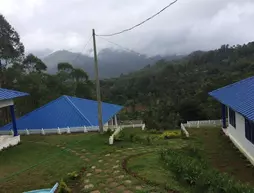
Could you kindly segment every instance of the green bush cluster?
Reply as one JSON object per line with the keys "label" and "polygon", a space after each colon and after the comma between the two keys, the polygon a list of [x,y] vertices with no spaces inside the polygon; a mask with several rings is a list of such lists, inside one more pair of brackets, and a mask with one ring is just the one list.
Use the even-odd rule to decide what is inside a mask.
{"label": "green bush cluster", "polygon": [[182,136],[181,130],[175,130],[171,131],[165,131],[160,135],[158,136],[163,139],[167,139],[178,138]]}
{"label": "green bush cluster", "polygon": [[74,180],[80,177],[79,173],[76,171],[75,171],[68,173],[68,175],[69,179]]}
{"label": "green bush cluster", "polygon": [[129,136],[129,140],[132,142],[143,144],[150,145],[155,143],[159,140],[158,136],[154,135],[144,135],[130,134]]}
{"label": "green bush cluster", "polygon": [[212,168],[199,156],[199,152],[195,149],[188,148],[187,150],[164,150],[161,154],[162,159],[165,163],[167,168],[173,172],[176,176],[179,181],[185,183],[193,188],[194,192],[201,193],[234,193],[254,193],[254,189],[248,185],[239,182],[234,179],[227,174],[218,171]]}
{"label": "green bush cluster", "polygon": [[147,130],[147,133],[154,134],[162,134],[164,132],[159,130],[153,129],[149,129],[151,130]]}
{"label": "green bush cluster", "polygon": [[71,193],[71,190],[63,180],[61,180],[58,188],[57,193]]}
{"label": "green bush cluster", "polygon": [[125,137],[125,133],[122,131],[121,131],[116,135],[114,136],[114,140],[117,141],[123,141]]}

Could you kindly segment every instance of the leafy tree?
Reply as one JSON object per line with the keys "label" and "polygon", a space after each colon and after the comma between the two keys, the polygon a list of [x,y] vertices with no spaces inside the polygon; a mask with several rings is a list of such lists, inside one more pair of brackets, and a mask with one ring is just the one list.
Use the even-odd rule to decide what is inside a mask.
{"label": "leafy tree", "polygon": [[74,67],[70,64],[66,62],[62,62],[64,63],[59,63],[58,66],[58,70],[59,72],[62,71],[69,73],[72,72],[73,68]]}
{"label": "leafy tree", "polygon": [[28,54],[30,55],[27,55],[23,62],[24,68],[28,73],[35,72],[39,72],[46,71],[47,67],[42,61],[42,60],[32,54]]}
{"label": "leafy tree", "polygon": [[0,87],[6,80],[4,76],[5,71],[7,66],[9,63],[13,63],[19,61],[21,61],[24,55],[24,47],[22,43],[20,42],[20,38],[18,34],[15,30],[8,22],[4,17],[4,16],[0,14]]}

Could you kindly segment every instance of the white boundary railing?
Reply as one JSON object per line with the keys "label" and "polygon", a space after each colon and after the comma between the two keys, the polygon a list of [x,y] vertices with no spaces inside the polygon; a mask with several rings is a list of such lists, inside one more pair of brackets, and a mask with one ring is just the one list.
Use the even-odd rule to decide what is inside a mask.
{"label": "white boundary railing", "polygon": [[199,120],[197,121],[187,121],[187,123],[181,123],[181,129],[187,138],[188,136],[189,138],[189,133],[186,128],[198,128],[207,126],[210,127],[214,127],[221,126],[222,124],[222,120]]}
{"label": "white boundary railing", "polygon": [[[99,131],[99,127],[97,126],[91,126],[87,127],[83,126],[84,127],[73,127],[61,128],[43,129],[44,128],[38,129],[32,129],[18,130],[19,135],[34,135],[39,134],[43,135],[52,134],[64,134],[79,133],[83,133],[95,131]],[[124,128],[144,128],[144,124],[134,124],[130,125],[120,125],[119,127]],[[13,134],[13,132],[12,130],[6,131],[1,131],[0,129],[0,135],[9,135]],[[104,126],[104,131],[107,131],[108,129],[115,130],[118,128],[118,126]]]}
{"label": "white boundary railing", "polygon": [[109,144],[112,145],[113,145],[115,136],[119,133],[125,128],[132,128],[130,127],[135,128],[141,128],[143,131],[145,128],[145,124],[133,124],[131,125],[121,125],[118,127],[116,129],[113,134],[109,137]]}
{"label": "white boundary railing", "polygon": [[186,137],[188,138],[189,137],[189,133],[186,129],[184,125],[184,124],[181,123],[181,129]]}
{"label": "white boundary railing", "polygon": [[220,126],[222,124],[222,120],[200,120],[196,121],[187,121],[187,123],[183,124],[184,126],[189,128],[194,127],[198,128],[204,126]]}

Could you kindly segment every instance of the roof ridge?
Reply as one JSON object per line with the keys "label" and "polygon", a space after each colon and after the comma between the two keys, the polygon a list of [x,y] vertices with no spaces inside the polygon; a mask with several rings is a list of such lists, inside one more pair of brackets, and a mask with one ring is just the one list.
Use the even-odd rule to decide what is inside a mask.
{"label": "roof ridge", "polygon": [[[89,102],[94,102],[98,103],[97,100],[82,98],[78,97],[74,96],[76,97],[72,96],[69,96],[65,95],[70,98],[74,98],[82,100],[91,101]],[[114,105],[114,106],[118,106],[122,107],[123,106],[119,104],[115,104],[110,102],[106,102],[102,101],[103,104]]]}
{"label": "roof ridge", "polygon": [[64,97],[67,101],[67,103],[68,101],[70,105],[71,104],[74,109],[80,114],[78,115],[82,115],[80,116],[85,119],[92,127],[93,125],[91,123],[86,117],[78,108],[69,98],[69,96],[64,95]]}
{"label": "roof ridge", "polygon": [[[38,111],[44,108],[45,107],[46,107],[55,102],[61,99],[62,98],[64,98],[64,96],[62,96],[58,97],[58,98],[54,100],[49,102],[50,103],[47,103],[44,105],[38,108],[37,108],[34,110],[16,119],[18,121],[20,119],[22,119],[28,116],[33,113]],[[0,128],[0,129],[7,126],[12,125],[12,122],[9,123],[1,127]]]}
{"label": "roof ridge", "polygon": [[228,85],[222,87],[209,92],[208,94],[212,94],[214,92],[218,91],[218,90],[226,88],[231,87],[244,82],[250,79],[254,78],[254,76],[253,76],[240,80]]}

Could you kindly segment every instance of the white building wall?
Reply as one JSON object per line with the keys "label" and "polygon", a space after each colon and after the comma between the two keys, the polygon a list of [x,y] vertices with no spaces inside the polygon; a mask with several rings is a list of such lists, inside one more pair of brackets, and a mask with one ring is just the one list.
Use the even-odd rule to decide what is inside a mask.
{"label": "white building wall", "polygon": [[10,106],[14,104],[13,101],[14,100],[0,100],[0,108],[7,107],[5,106]]}
{"label": "white building wall", "polygon": [[[228,120],[228,124],[227,133],[230,138],[232,141],[238,148],[251,162],[254,166],[254,146],[245,136],[245,118],[240,114],[236,112],[235,111],[236,124],[236,128],[235,128],[229,123],[229,119]],[[227,116],[229,117],[229,115]]]}

